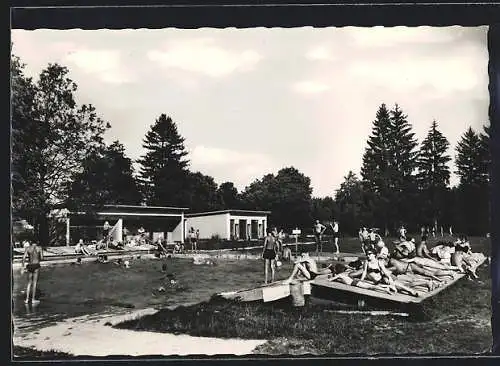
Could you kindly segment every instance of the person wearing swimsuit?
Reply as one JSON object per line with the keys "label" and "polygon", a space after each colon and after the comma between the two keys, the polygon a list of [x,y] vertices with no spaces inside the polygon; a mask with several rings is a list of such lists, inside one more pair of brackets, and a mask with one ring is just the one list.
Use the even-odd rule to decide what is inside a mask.
{"label": "person wearing swimsuit", "polygon": [[[32,242],[30,246],[26,248],[25,252],[22,259],[22,264],[21,269],[22,273],[27,272],[28,274],[28,284],[27,286],[25,303],[28,304],[30,300],[30,291],[32,294],[32,303],[36,305],[40,301],[35,299],[37,283],[38,281],[40,267],[40,263],[43,259],[43,252],[41,248],[37,246],[35,242]],[[28,262],[25,268],[25,263],[26,259]]]}
{"label": "person wearing swimsuit", "polygon": [[287,280],[283,281],[283,284],[288,284],[292,282],[296,275],[300,274],[308,280],[312,280],[319,275],[329,274],[333,273],[333,269],[332,265],[325,268],[318,268],[318,265],[314,259],[309,256],[309,253],[305,252],[296,260],[292,273]]}
{"label": "person wearing swimsuit", "polygon": [[262,256],[265,261],[265,284],[269,283],[268,282],[268,268],[271,267],[271,282],[274,282],[275,274],[275,269],[277,253],[278,249],[276,240],[274,236],[272,235],[271,230],[267,230],[267,235],[264,240],[263,251]]}
{"label": "person wearing swimsuit", "polygon": [[319,253],[320,247],[322,252],[322,236],[326,228],[323,224],[321,224],[319,220],[316,220],[315,224],[314,225],[314,232],[316,244],[316,253]]}
{"label": "person wearing swimsuit", "polygon": [[388,284],[392,290],[402,290],[409,293],[413,296],[419,296],[418,292],[404,285],[400,281],[395,280],[391,277],[391,273],[385,268],[383,261],[380,261],[376,256],[374,251],[368,249],[367,254],[368,258],[364,265],[363,272],[361,276],[361,281],[365,280],[365,278],[370,281],[376,285],[383,284]]}

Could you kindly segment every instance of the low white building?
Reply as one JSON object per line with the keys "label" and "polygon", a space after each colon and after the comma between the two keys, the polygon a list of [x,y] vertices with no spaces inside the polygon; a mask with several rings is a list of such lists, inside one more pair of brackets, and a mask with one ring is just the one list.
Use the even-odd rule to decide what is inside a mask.
{"label": "low white building", "polygon": [[267,229],[267,216],[271,213],[268,211],[234,210],[217,211],[185,214],[185,232],[187,236],[190,229],[199,230],[199,239],[209,239],[212,237],[217,236],[222,239],[233,240],[256,240],[264,237]]}

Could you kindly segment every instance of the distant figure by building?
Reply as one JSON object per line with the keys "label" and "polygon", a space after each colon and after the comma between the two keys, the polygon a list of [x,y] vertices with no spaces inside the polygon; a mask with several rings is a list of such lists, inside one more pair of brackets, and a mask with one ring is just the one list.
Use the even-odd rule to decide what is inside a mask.
{"label": "distant figure by building", "polygon": [[314,231],[316,243],[316,253],[318,253],[321,245],[322,237],[323,234],[326,229],[326,227],[322,224],[317,219],[314,225]]}
{"label": "distant figure by building", "polygon": [[188,234],[189,241],[191,245],[191,250],[194,251],[196,250],[197,243],[196,242],[196,233],[194,228],[192,227],[190,227]]}

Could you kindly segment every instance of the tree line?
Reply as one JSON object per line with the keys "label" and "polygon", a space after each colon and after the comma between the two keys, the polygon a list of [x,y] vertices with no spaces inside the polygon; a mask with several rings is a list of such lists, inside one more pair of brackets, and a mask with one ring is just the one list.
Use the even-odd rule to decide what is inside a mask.
{"label": "tree line", "polygon": [[163,113],[152,124],[142,140],[145,153],[137,160],[139,169],[134,169],[133,161],[126,155],[124,146],[118,140],[106,145],[103,135],[112,125],[100,118],[94,106],[78,103],[75,98],[77,84],[69,78],[69,68],[56,64],[49,64],[35,80],[26,76],[21,60],[13,55],[11,59],[11,164],[12,211],[14,217],[26,219],[34,226],[37,237],[42,245],[48,245],[51,239],[49,214],[52,208],[62,205],[72,208],[89,203],[188,207],[193,212],[227,209],[271,210],[269,223],[287,230],[297,227],[310,230],[313,220],[330,221],[334,217],[340,221],[341,229],[345,234],[354,234],[361,225],[380,227],[392,232],[400,223],[415,228],[419,225],[451,225],[464,232],[478,234],[488,231],[489,153],[489,127],[477,133],[470,127],[462,136],[456,150],[455,164],[460,181],[458,187],[450,187],[450,160],[449,143],[439,130],[437,121],[432,122],[426,138],[419,145],[406,116],[397,104],[391,111],[383,104],[378,109],[364,154],[360,178],[350,170],[339,188],[330,197],[312,198],[311,179],[293,167],[287,167],[254,180],[239,193],[233,182],[216,183],[213,177],[190,170],[190,161],[176,122]]}

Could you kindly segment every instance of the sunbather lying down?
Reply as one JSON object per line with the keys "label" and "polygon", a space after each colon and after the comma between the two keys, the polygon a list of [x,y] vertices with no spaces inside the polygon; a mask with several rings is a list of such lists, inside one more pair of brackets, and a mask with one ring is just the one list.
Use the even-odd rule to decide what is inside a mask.
{"label": "sunbather lying down", "polygon": [[367,259],[364,263],[362,272],[359,280],[350,276],[348,272],[342,272],[337,274],[331,278],[331,281],[337,281],[358,287],[367,289],[383,291],[388,293],[402,291],[414,296],[420,296],[420,293],[411,287],[407,286],[397,279],[393,278],[391,274],[385,267],[382,261],[378,261],[373,250],[367,250]]}
{"label": "sunbather lying down", "polygon": [[320,269],[314,259],[310,257],[308,253],[303,253],[296,261],[292,273],[289,278],[283,281],[283,284],[287,284],[291,283],[294,278],[311,280],[320,275],[327,274],[331,274],[332,270],[330,266],[329,267]]}
{"label": "sunbather lying down", "polygon": [[78,254],[82,254],[88,256],[95,254],[89,247],[85,245],[82,239],[81,238],[75,247],[75,253]]}

